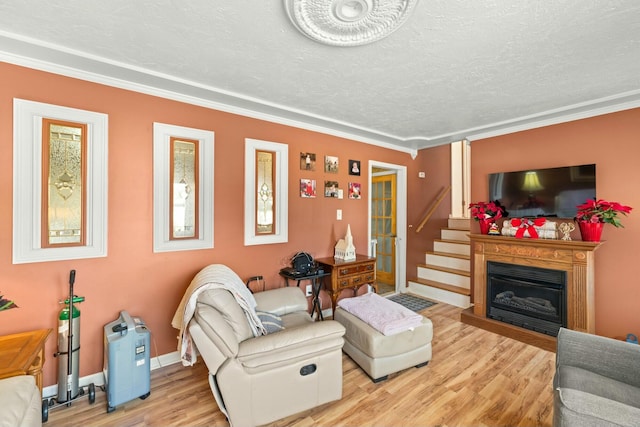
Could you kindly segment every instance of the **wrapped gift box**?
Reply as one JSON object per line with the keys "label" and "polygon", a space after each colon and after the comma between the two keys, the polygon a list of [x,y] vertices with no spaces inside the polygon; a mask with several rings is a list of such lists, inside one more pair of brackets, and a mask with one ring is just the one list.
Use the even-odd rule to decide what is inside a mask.
{"label": "wrapped gift box", "polygon": [[507,236],[520,238],[558,239],[557,223],[550,221],[548,221],[544,218],[537,218],[533,219],[525,218],[515,218],[513,219],[506,219],[503,223],[502,231],[501,232],[503,236]]}

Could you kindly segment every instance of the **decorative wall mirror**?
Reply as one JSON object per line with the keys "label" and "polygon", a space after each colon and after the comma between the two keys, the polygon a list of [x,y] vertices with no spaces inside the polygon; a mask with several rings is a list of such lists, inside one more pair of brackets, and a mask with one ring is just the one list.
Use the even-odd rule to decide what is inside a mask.
{"label": "decorative wall mirror", "polygon": [[245,245],[254,245],[287,242],[288,236],[288,146],[284,144],[250,139],[245,139]]}

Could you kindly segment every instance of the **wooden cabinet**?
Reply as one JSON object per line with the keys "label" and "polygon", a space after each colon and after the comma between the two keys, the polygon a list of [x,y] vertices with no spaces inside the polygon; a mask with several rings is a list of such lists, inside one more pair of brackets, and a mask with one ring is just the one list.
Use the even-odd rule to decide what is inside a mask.
{"label": "wooden cabinet", "polygon": [[352,289],[354,294],[360,286],[370,284],[377,293],[376,274],[376,258],[362,255],[356,255],[356,259],[349,261],[339,260],[332,257],[317,259],[318,267],[323,269],[330,274],[330,284],[325,279],[325,288],[330,295],[332,303],[332,310],[335,310],[337,298],[344,289]]}

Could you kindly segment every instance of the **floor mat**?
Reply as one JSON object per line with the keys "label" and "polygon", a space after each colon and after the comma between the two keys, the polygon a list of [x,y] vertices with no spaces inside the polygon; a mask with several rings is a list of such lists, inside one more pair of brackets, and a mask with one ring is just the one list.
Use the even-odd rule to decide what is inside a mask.
{"label": "floor mat", "polygon": [[387,298],[413,311],[418,312],[437,303],[413,295],[407,294],[395,294]]}

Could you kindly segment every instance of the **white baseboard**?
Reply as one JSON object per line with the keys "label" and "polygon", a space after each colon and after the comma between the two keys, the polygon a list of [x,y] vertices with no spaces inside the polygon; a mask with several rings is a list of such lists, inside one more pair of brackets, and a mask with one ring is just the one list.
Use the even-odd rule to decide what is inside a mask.
{"label": "white baseboard", "polygon": [[[174,352],[158,356],[150,359],[150,369],[151,371],[180,362],[180,356],[177,350]],[[82,377],[80,377],[78,381],[79,387],[85,387],[92,383],[96,386],[103,386],[105,382],[103,371]],[[49,399],[57,396],[58,392],[58,385],[54,384],[43,388],[43,399]]]}

